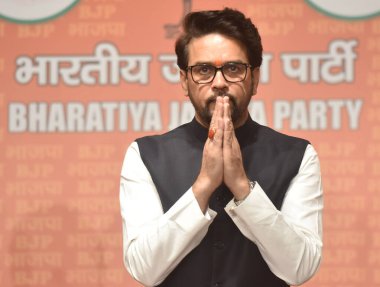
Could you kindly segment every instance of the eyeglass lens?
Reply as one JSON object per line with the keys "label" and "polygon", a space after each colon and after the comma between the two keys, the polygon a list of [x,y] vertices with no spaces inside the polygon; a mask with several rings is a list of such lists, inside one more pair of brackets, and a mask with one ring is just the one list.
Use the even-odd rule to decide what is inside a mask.
{"label": "eyeglass lens", "polygon": [[222,66],[223,67],[218,68],[212,65],[206,64],[196,65],[191,67],[191,71],[192,75],[194,81],[200,83],[206,83],[211,82],[214,78],[216,74],[217,70],[221,70],[222,73],[225,79],[230,82],[236,82],[243,81],[246,76],[247,66],[242,63],[228,63]]}

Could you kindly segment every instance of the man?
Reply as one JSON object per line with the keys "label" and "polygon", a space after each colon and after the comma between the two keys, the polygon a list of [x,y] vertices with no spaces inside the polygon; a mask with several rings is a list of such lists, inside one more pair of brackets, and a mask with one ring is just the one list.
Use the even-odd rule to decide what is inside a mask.
{"label": "man", "polygon": [[251,119],[247,109],[252,96],[256,94],[262,57],[261,39],[255,26],[240,12],[230,9],[218,11],[192,12],[185,17],[183,26],[184,34],[175,42],[182,87],[195,109],[195,120],[163,135],[140,138],[128,148],[122,169],[120,197],[123,222],[124,262],[131,275],[146,286],[199,287],[203,286],[258,287],[298,285],[309,279],[319,267],[322,247],[322,192],[319,162],[314,148],[305,140],[284,135],[258,124]]}

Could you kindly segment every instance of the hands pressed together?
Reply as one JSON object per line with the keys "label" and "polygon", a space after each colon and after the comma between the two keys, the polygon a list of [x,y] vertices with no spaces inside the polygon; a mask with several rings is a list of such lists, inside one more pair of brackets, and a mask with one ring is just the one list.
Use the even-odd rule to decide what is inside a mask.
{"label": "hands pressed together", "polygon": [[225,184],[233,194],[235,199],[238,200],[245,198],[248,194],[250,189],[249,182],[243,166],[242,156],[239,144],[235,135],[233,123],[231,117],[230,105],[228,97],[217,97],[213,115],[210,125],[210,129],[215,129],[215,134],[213,139],[208,138],[204,146],[202,162],[200,172],[196,180],[193,185],[193,192],[203,212],[205,212],[207,208],[209,200],[213,192],[224,182]]}

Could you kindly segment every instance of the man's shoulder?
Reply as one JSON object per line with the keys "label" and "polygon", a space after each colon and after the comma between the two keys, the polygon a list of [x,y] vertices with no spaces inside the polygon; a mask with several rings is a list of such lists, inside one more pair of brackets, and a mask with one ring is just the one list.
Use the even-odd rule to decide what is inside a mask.
{"label": "man's shoulder", "polygon": [[305,146],[311,143],[306,139],[299,137],[292,136],[276,130],[267,126],[261,125],[257,123],[256,122],[257,127],[258,139],[259,143],[261,141],[269,141],[276,144],[277,145],[298,145],[307,147]]}
{"label": "man's shoulder", "polygon": [[135,140],[138,144],[147,142],[152,143],[160,143],[173,140],[173,139],[178,138],[184,137],[187,133],[188,130],[190,126],[190,122],[181,125],[174,129],[161,134],[151,135],[142,137]]}

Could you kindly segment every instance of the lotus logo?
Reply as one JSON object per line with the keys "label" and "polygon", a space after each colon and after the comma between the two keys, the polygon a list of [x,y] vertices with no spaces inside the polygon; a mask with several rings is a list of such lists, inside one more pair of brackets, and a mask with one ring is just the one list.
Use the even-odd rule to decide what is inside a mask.
{"label": "lotus logo", "polygon": [[57,17],[65,13],[69,10],[80,1],[78,0],[10,0],[0,0],[0,17],[10,21],[21,23],[33,23],[47,21]]}
{"label": "lotus logo", "polygon": [[319,11],[323,13],[336,18],[349,19],[355,20],[356,19],[363,19],[372,17],[380,15],[380,0],[306,0],[306,2]]}

